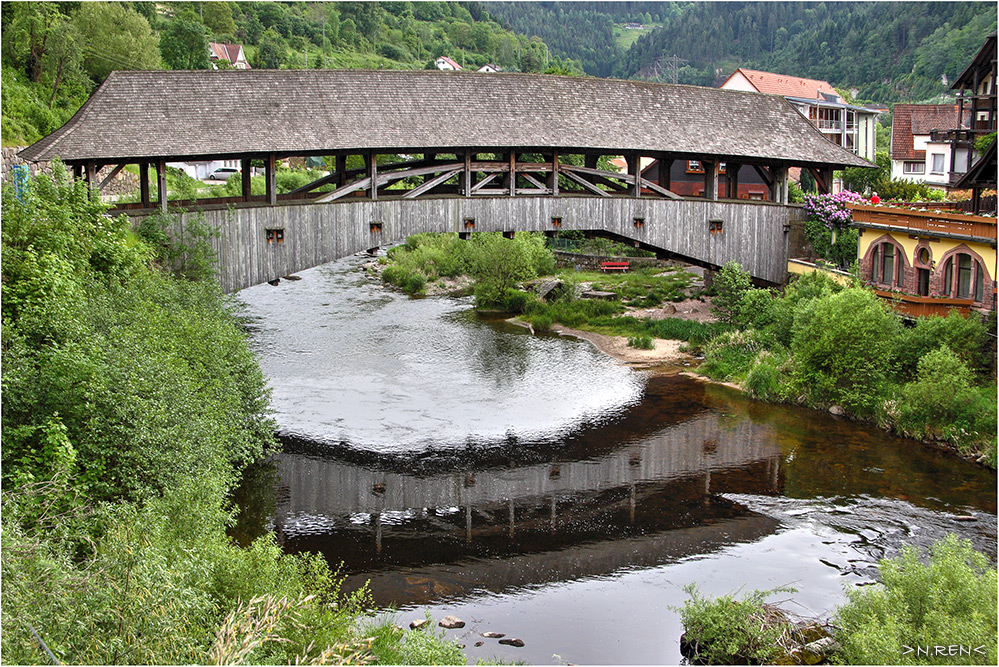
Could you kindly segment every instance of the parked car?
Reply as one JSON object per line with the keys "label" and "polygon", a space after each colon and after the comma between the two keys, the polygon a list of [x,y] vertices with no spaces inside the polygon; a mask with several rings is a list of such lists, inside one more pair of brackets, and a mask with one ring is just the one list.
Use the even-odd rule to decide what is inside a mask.
{"label": "parked car", "polygon": [[226,181],[229,177],[241,173],[238,169],[230,167],[220,167],[213,171],[208,177],[209,179]]}

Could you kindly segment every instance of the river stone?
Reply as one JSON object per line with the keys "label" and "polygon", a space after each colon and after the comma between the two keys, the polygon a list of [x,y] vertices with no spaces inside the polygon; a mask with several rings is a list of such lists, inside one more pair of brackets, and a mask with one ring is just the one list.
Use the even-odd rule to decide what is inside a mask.
{"label": "river stone", "polygon": [[461,628],[465,626],[465,622],[452,615],[447,615],[439,622],[439,626],[448,629],[454,629]]}
{"label": "river stone", "polygon": [[505,637],[505,633],[500,633],[489,631],[481,633],[481,636],[485,638],[497,638],[497,639]]}
{"label": "river stone", "polygon": [[844,409],[840,406],[834,405],[829,408],[829,413],[838,416],[843,416],[846,414]]}
{"label": "river stone", "polygon": [[417,619],[412,621],[409,625],[410,629],[417,630],[423,627],[428,624],[428,619]]}
{"label": "river stone", "polygon": [[616,294],[612,292],[601,291],[597,290],[588,290],[581,293],[581,298],[588,299],[597,299],[612,300],[618,297]]}
{"label": "river stone", "polygon": [[505,639],[500,639],[498,643],[515,647],[522,647],[526,644],[520,639],[512,638],[503,638]]}

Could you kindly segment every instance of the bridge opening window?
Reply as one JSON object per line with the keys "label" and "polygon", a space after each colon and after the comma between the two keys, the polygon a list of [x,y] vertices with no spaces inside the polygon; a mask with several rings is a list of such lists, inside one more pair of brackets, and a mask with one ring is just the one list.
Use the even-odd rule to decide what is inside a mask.
{"label": "bridge opening window", "polygon": [[463,220],[463,225],[466,230],[470,230],[474,228],[475,224],[475,218],[468,217]]}
{"label": "bridge opening window", "polygon": [[369,224],[370,233],[378,233],[382,232],[383,224],[382,222],[374,221]]}
{"label": "bridge opening window", "polygon": [[635,217],[633,220],[633,224],[635,228],[643,228],[645,224],[645,217]]}
{"label": "bridge opening window", "polygon": [[720,219],[709,220],[709,232],[713,234],[717,233],[721,233],[723,230],[723,221]]}
{"label": "bridge opening window", "polygon": [[552,227],[557,229],[561,228],[562,224],[562,217],[557,217],[553,216],[551,219],[551,223]]}
{"label": "bridge opening window", "polygon": [[266,238],[268,245],[277,244],[282,244],[284,241],[284,228],[280,229],[266,229]]}

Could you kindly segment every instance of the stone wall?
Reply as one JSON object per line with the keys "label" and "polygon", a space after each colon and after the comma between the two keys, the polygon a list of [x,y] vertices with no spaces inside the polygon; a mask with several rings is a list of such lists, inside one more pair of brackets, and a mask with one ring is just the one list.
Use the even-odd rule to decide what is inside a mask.
{"label": "stone wall", "polygon": [[[7,183],[11,177],[14,166],[27,166],[31,177],[41,173],[50,173],[50,162],[28,162],[17,156],[17,153],[25,148],[24,146],[0,147],[0,182]],[[137,175],[123,170],[102,189],[101,194],[105,196],[110,195],[116,196],[131,193],[137,191],[139,187],[139,179]],[[109,166],[102,169],[98,174],[98,181],[102,180],[114,168]]]}

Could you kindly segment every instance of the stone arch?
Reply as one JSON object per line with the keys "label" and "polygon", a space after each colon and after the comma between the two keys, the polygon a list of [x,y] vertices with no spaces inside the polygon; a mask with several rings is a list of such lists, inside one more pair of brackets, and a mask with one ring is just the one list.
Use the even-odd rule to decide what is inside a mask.
{"label": "stone arch", "polygon": [[[992,293],[995,286],[995,277],[989,275],[988,265],[981,255],[964,243],[962,243],[951,248],[945,252],[937,263],[934,275],[934,286],[938,295],[948,295],[956,298],[959,278],[957,267],[953,263],[950,279],[950,285],[946,285],[946,268],[948,262],[954,262],[957,255],[964,254],[969,255],[973,260],[971,281],[974,286],[978,278],[977,273],[980,267],[984,273],[983,278],[984,287],[982,301],[983,305],[990,304],[992,299]],[[972,287],[970,296],[974,297],[974,288]]]}
{"label": "stone arch", "polygon": [[[861,264],[862,276],[872,284],[889,288],[904,288],[912,281],[913,265],[900,242],[886,232],[870,243]],[[893,245],[894,251],[894,257],[902,262],[900,267],[893,264],[892,276],[890,280],[886,282],[881,274],[881,249],[885,243]],[[902,281],[898,282],[898,276],[900,269],[902,274]]]}

